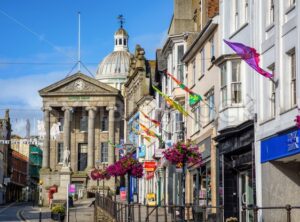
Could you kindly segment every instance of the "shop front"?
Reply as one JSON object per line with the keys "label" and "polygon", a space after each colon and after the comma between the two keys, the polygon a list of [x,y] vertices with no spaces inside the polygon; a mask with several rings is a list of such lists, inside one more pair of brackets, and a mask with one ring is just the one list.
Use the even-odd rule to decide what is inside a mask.
{"label": "shop front", "polygon": [[[255,170],[254,162],[255,164],[254,151],[254,126],[253,121],[247,121],[235,127],[225,129],[219,132],[220,133],[215,139],[218,143],[217,147],[219,159],[218,163],[219,187],[218,204],[224,206],[224,218],[235,217],[241,222],[242,210],[243,207],[250,207],[254,205],[255,201]],[[244,221],[248,222],[253,221],[253,212],[248,212]]]}
{"label": "shop front", "polygon": [[[300,170],[300,130],[293,128],[276,134],[261,141],[260,145],[261,153],[261,182],[263,185],[261,194],[262,196],[262,206],[284,206],[288,205],[295,206],[300,206],[300,199],[294,197],[299,197],[300,193],[300,179],[299,174]],[[274,210],[270,210],[268,211],[263,211],[262,216],[264,221],[279,221],[279,218],[282,218],[282,212]],[[292,221],[300,221],[300,210],[292,210]]]}

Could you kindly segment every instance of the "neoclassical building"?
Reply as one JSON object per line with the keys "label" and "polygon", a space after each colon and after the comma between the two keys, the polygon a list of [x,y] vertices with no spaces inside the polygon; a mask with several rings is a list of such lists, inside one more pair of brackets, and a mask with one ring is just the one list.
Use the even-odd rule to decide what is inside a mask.
{"label": "neoclassical building", "polygon": [[[94,181],[90,181],[87,174],[90,169],[113,163],[118,157],[115,153],[114,148],[108,141],[114,144],[119,142],[122,137],[123,98],[119,90],[81,73],[77,73],[38,91],[43,100],[43,105],[45,132],[43,155],[43,168],[41,172],[41,177],[46,188],[55,184],[59,187],[60,183],[60,172],[63,160],[64,150],[70,150],[70,156],[71,182],[75,184],[77,189],[91,188],[92,186],[96,185]],[[50,133],[55,126],[58,126],[60,133],[56,136]],[[113,186],[113,181],[109,181],[107,185]]]}

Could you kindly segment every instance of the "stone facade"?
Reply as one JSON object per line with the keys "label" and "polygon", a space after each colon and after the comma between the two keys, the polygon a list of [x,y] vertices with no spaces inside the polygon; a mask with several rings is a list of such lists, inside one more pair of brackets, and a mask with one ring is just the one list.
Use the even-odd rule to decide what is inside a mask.
{"label": "stone facade", "polygon": [[[43,187],[46,188],[55,184],[58,185],[58,193],[62,180],[61,176],[66,174],[66,166],[71,174],[70,182],[75,183],[78,189],[89,191],[92,187],[96,185],[96,182],[89,180],[88,175],[89,170],[95,167],[103,167],[112,163],[119,157],[115,155],[114,147],[111,144],[119,143],[123,136],[122,132],[123,100],[119,90],[98,81],[81,73],[77,73],[38,91],[43,100],[43,105],[45,133],[43,152],[43,167],[41,171],[41,178],[43,182]],[[58,135],[50,135],[54,126],[59,127],[59,131]],[[115,189],[114,181],[111,180],[105,183],[113,190]],[[69,164],[63,165],[65,157],[69,150]]]}

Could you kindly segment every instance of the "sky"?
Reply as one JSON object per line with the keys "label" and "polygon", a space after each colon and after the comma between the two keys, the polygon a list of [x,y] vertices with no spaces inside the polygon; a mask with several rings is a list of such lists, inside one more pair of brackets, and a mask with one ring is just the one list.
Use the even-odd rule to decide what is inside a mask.
{"label": "sky", "polygon": [[155,49],[161,48],[166,38],[173,11],[173,0],[72,0],[0,0],[0,25],[1,29],[0,42],[0,119],[4,116],[4,109],[10,109],[11,120],[13,128],[13,134],[24,136],[26,119],[30,119],[31,127],[31,134],[36,134],[36,121],[42,118],[41,101],[37,91],[77,71],[72,69],[77,62],[78,28],[78,12],[81,12],[81,60],[88,70],[81,69],[83,73],[89,75],[89,71],[94,74],[100,61],[113,50],[113,34],[120,27],[117,18],[120,13],[125,17],[124,27],[129,34],[129,48],[133,53],[136,44],[140,44],[145,50],[147,59],[155,59]]}

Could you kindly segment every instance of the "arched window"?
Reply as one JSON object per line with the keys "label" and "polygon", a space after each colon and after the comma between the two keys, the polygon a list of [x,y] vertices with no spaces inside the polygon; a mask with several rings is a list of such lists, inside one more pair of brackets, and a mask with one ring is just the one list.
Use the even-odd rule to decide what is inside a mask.
{"label": "arched window", "polygon": [[118,45],[118,42],[116,38],[115,44]]}
{"label": "arched window", "polygon": [[124,40],[124,44],[126,47],[127,42],[125,38]]}
{"label": "arched window", "polygon": [[119,45],[122,45],[122,39],[120,37],[119,41]]}

